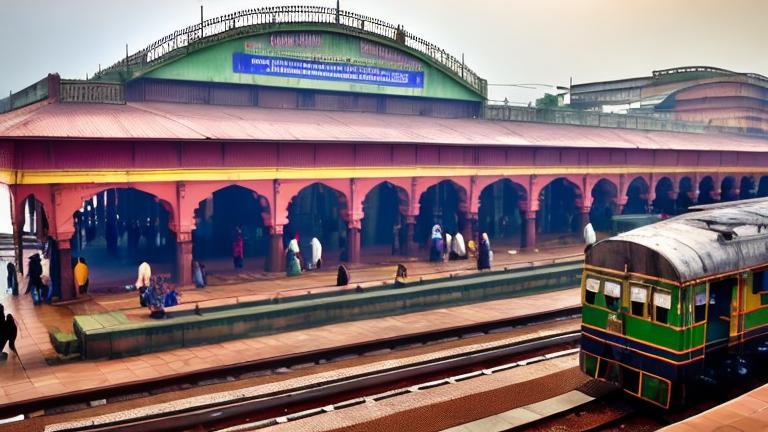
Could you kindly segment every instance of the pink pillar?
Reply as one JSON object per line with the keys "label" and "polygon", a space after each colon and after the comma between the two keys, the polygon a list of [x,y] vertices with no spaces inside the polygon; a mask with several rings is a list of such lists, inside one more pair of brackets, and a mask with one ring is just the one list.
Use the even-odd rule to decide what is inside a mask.
{"label": "pink pillar", "polygon": [[525,249],[533,250],[536,246],[536,211],[523,211],[522,214],[524,222],[524,230],[525,236],[523,246],[524,250]]}
{"label": "pink pillar", "polygon": [[354,264],[360,262],[360,233],[361,229],[360,220],[353,220],[349,222],[347,241],[347,261]]}
{"label": "pink pillar", "polygon": [[283,257],[284,253],[283,244],[283,225],[276,225],[278,226],[269,227],[270,231],[269,248],[266,264],[266,271],[271,272],[279,272],[283,270]]}
{"label": "pink pillar", "polygon": [[181,285],[187,285],[192,283],[192,258],[193,260],[192,249],[193,245],[190,232],[181,232],[177,234],[176,255],[176,273],[175,278],[177,283]]}
{"label": "pink pillar", "polygon": [[405,255],[412,255],[418,253],[418,244],[414,240],[416,221],[415,216],[406,216],[406,232],[405,251]]}
{"label": "pink pillar", "polygon": [[57,245],[59,257],[60,282],[61,296],[62,301],[75,299],[76,295],[74,284],[74,280],[73,269],[71,261],[71,249],[69,240],[57,240]]}

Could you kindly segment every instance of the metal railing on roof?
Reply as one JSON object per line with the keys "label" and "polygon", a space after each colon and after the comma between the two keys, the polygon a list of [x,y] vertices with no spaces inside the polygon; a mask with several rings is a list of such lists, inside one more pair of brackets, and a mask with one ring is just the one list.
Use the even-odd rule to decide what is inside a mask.
{"label": "metal railing on roof", "polygon": [[463,60],[458,59],[431,43],[408,32],[402,28],[375,18],[333,8],[313,6],[281,6],[246,10],[210,19],[174,32],[152,43],[145,48],[99,72],[96,77],[102,76],[106,73],[146,67],[183,54],[182,49],[199,44],[203,46],[208,43],[246,34],[256,26],[276,26],[282,24],[334,24],[359,33],[370,33],[390,39],[427,56],[456,78],[461,79],[471,88],[483,96],[487,95],[487,82],[464,64]]}
{"label": "metal railing on roof", "polygon": [[731,75],[741,75],[758,80],[768,82],[768,77],[755,73],[742,73],[720,68],[708,66],[687,66],[683,67],[679,67],[667,69],[653,71],[653,77],[658,77],[671,74],[693,72],[707,72]]}

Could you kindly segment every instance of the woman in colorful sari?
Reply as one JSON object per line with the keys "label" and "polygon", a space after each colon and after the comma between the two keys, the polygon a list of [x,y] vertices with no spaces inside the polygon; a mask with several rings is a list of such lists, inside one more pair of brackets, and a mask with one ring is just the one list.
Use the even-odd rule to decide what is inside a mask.
{"label": "woman in colorful sari", "polygon": [[292,239],[286,249],[286,276],[295,276],[301,274],[301,268],[299,259],[297,255],[299,249],[298,245],[298,241],[296,239]]}

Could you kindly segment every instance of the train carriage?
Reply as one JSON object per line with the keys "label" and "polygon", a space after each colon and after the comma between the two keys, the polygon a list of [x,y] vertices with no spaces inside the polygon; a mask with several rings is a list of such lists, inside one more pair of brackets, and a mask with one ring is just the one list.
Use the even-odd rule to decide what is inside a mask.
{"label": "train carriage", "polygon": [[768,219],[768,198],[693,207],[692,212],[642,227],[596,243],[586,251],[581,293],[583,302],[581,369],[590,376],[619,384],[627,392],[666,408],[676,402],[684,402],[686,394],[701,377],[748,357],[763,342],[768,331]]}

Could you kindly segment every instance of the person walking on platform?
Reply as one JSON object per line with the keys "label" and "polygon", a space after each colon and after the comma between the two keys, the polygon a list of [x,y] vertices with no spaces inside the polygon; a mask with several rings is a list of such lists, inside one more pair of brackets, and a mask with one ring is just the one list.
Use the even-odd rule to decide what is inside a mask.
{"label": "person walking on platform", "polygon": [[13,262],[9,262],[7,265],[7,285],[8,289],[14,296],[18,296],[18,281],[16,268]]}
{"label": "person walking on platform", "polygon": [[42,292],[44,285],[42,280],[43,272],[40,255],[37,253],[29,257],[28,272],[28,277],[29,279],[27,289],[25,293],[26,294],[31,292],[33,304],[37,305],[41,303],[43,299],[42,297],[43,293]]}
{"label": "person walking on platform", "polygon": [[18,331],[14,318],[11,314],[5,315],[3,305],[0,303],[0,361],[6,361],[8,354],[4,352],[3,353],[6,343],[9,345],[10,350],[18,355],[15,345]]}
{"label": "person walking on platform", "polygon": [[298,242],[295,238],[290,241],[288,246],[285,251],[286,259],[286,276],[295,276],[301,274],[301,267],[299,255],[299,249]]}
{"label": "person walking on platform", "polygon": [[480,240],[478,259],[477,264],[478,270],[490,270],[491,266],[492,258],[492,253],[490,248],[490,244],[487,233],[483,233],[481,241]]}
{"label": "person walking on platform", "polygon": [[307,267],[310,269],[320,269],[322,264],[322,246],[319,240],[315,237],[313,237],[310,243],[311,247],[311,253],[310,262]]}
{"label": "person walking on platform", "polygon": [[438,262],[442,261],[443,251],[443,246],[442,231],[441,226],[437,224],[433,226],[432,231],[430,253],[430,262]]}
{"label": "person walking on platform", "polygon": [[350,275],[348,269],[343,265],[339,265],[337,273],[337,281],[336,285],[339,286],[344,286],[349,284],[350,280]]}
{"label": "person walking on platform", "polygon": [[203,276],[203,269],[201,265],[198,261],[194,260],[192,263],[192,279],[195,284],[196,288],[203,288],[206,286],[205,279]]}
{"label": "person walking on platform", "polygon": [[89,282],[89,270],[86,261],[84,257],[79,257],[78,262],[74,268],[74,279],[75,283],[76,291],[78,295],[83,295],[87,293]]}
{"label": "person walking on platform", "polygon": [[237,227],[235,233],[232,250],[234,267],[237,271],[243,268],[244,260],[244,240],[241,228]]}

